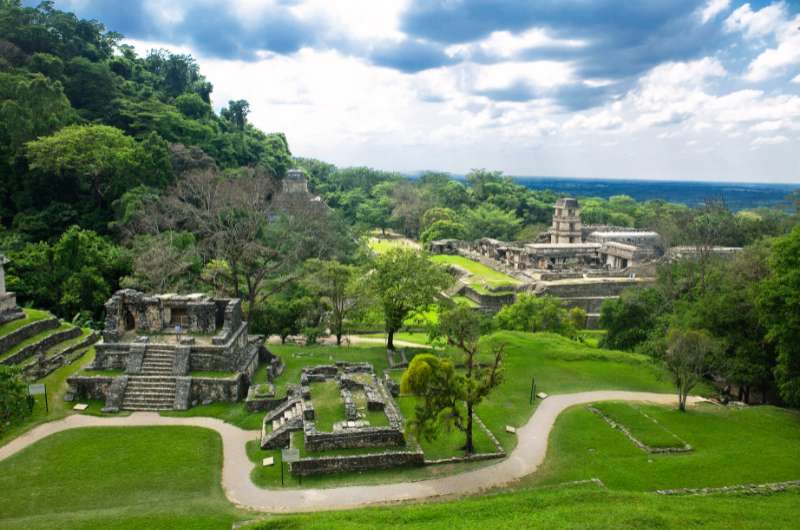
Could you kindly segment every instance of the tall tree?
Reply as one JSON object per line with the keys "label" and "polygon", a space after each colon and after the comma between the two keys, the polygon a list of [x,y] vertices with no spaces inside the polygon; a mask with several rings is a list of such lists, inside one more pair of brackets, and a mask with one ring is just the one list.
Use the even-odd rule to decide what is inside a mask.
{"label": "tall tree", "polygon": [[679,403],[679,410],[685,411],[688,394],[701,380],[707,370],[716,347],[714,340],[705,330],[684,330],[672,328],[668,336],[668,345],[665,355],[665,364],[671,374],[678,393]]}
{"label": "tall tree", "polygon": [[343,264],[333,260],[327,261],[312,259],[305,263],[306,270],[304,283],[309,290],[318,297],[327,308],[329,317],[327,321],[332,334],[336,337],[337,345],[341,345],[341,340],[344,333],[344,324],[347,317],[355,310],[363,296],[358,276],[358,269],[351,265]]}
{"label": "tall tree", "polygon": [[401,380],[401,391],[412,393],[423,398],[421,404],[415,408],[414,429],[429,438],[436,438],[443,424],[452,424],[466,435],[464,451],[471,455],[474,451],[473,432],[475,408],[502,382],[501,365],[505,344],[495,344],[492,349],[490,362],[482,365],[479,360],[479,345],[482,332],[487,330],[489,322],[478,313],[462,304],[441,313],[434,335],[444,337],[449,344],[458,348],[464,355],[464,372],[455,372],[451,361],[428,355],[415,356]]}
{"label": "tall tree", "polygon": [[376,258],[373,269],[368,275],[368,281],[371,289],[382,306],[389,349],[394,349],[393,336],[402,326],[405,319],[414,311],[423,310],[433,303],[440,292],[452,283],[452,278],[443,266],[431,262],[426,254],[408,249],[396,248]]}
{"label": "tall tree", "polygon": [[775,241],[769,263],[771,271],[768,277],[760,283],[757,301],[760,318],[767,331],[767,339],[776,347],[778,354],[775,375],[781,397],[792,406],[800,406],[800,339],[800,226],[796,226],[789,234]]}

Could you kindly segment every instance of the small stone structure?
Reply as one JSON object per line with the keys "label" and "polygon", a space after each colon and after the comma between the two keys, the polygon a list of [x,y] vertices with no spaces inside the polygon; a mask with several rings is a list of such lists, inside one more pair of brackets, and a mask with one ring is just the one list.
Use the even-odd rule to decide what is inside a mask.
{"label": "small stone structure", "polygon": [[[407,465],[424,465],[424,456],[418,448],[409,450],[405,448],[404,421],[401,413],[383,379],[377,377],[372,366],[367,363],[340,363],[307,367],[302,370],[300,377],[300,385],[291,390],[286,402],[266,415],[262,426],[261,449],[272,449],[290,446],[293,432],[302,432],[305,450],[312,453],[340,449],[375,448],[387,448],[384,452],[344,456],[307,456],[291,466],[291,473],[301,475],[393,467]],[[316,413],[311,394],[311,384],[336,380],[345,409],[345,419],[334,424],[330,432],[319,431],[316,427]],[[367,411],[384,411],[388,421],[388,426],[373,426],[365,419]],[[363,398],[363,408],[357,404],[356,394]]]}
{"label": "small stone structure", "polygon": [[[120,290],[106,304],[106,319],[101,341],[95,346],[96,356],[89,370],[125,372],[110,385],[101,377],[78,375],[68,378],[72,395],[104,396],[107,410],[148,410],[185,409],[196,404],[217,401],[237,401],[245,398],[253,375],[260,361],[271,362],[274,357],[263,347],[263,337],[248,335],[247,322],[243,320],[240,299],[212,298],[203,294],[176,295],[168,294],[149,296],[134,290]],[[230,372],[229,377],[192,377],[191,371]]]}
{"label": "small stone structure", "polygon": [[6,290],[4,265],[9,262],[2,253],[0,255],[0,326],[4,323],[19,319],[24,318],[24,314],[17,305],[15,294]]}

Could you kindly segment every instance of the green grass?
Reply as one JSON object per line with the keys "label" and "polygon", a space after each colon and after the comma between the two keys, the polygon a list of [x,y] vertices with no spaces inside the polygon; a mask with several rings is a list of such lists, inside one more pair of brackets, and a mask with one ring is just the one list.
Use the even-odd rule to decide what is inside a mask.
{"label": "green grass", "polygon": [[198,427],[166,427],[84,428],[54,434],[0,463],[0,489],[3,499],[0,503],[0,527],[5,529],[100,528],[228,528],[241,516],[224,497],[220,483],[222,460],[222,444],[218,433]]}
{"label": "green grass", "polygon": [[80,343],[86,339],[92,332],[90,329],[82,329],[81,335],[75,338],[64,341],[53,346],[46,351],[46,356],[49,358],[57,355],[63,352],[67,349]]}
{"label": "green grass", "polygon": [[49,312],[26,308],[24,308],[25,318],[16,320],[0,325],[0,338],[28,324],[53,317]]}
{"label": "green grass", "polygon": [[408,240],[402,239],[382,239],[370,238],[367,243],[370,249],[377,254],[383,254],[397,248],[417,249],[416,246],[409,244]]}
{"label": "green grass", "polygon": [[667,430],[641,409],[640,405],[621,402],[600,402],[592,406],[619,424],[623,425],[633,436],[646,445],[653,448],[682,448],[685,444],[672,433]]}
{"label": "green grass", "polygon": [[329,380],[310,384],[311,398],[315,411],[315,426],[318,431],[328,432],[332,431],[334,423],[345,420],[345,409],[338,385],[335,381]]}
{"label": "green grass", "polygon": [[726,530],[740,528],[769,530],[796,528],[800,512],[800,492],[794,491],[766,496],[664,497],[652,494],[608,491],[594,486],[574,486],[486,495],[454,501],[375,507],[344,511],[269,517],[263,521],[244,527],[250,529],[362,529],[366,528],[441,529],[527,529],[532,528],[565,529],[585,528],[614,530],[623,528],[636,529],[711,529]]}
{"label": "green grass", "polygon": [[284,362],[285,368],[282,374],[274,381],[276,388],[276,396],[282,396],[286,394],[286,389],[289,384],[299,384],[300,373],[303,367],[321,364],[330,364],[337,361],[352,362],[368,362],[372,364],[377,374],[380,375],[387,366],[386,350],[383,346],[377,345],[329,346],[320,345],[303,347],[294,345],[272,345],[268,346],[272,353],[280,355]]}
{"label": "green grass", "polygon": [[477,409],[478,414],[497,437],[508,452],[516,443],[516,436],[505,432],[505,425],[519,427],[526,422],[538,402],[530,406],[531,379],[535,377],[537,393],[559,394],[591,390],[613,389],[672,393],[673,389],[663,370],[651,364],[649,358],[638,354],[594,348],[568,339],[559,335],[546,333],[499,332],[484,340],[485,347],[490,343],[505,344],[504,380]]}
{"label": "green grass", "polygon": [[578,333],[579,338],[587,345],[595,347],[599,347],[600,342],[607,332],[606,330],[597,330],[585,329],[583,330],[579,330]]}
{"label": "green grass", "polygon": [[72,412],[71,408],[74,404],[63,401],[63,396],[67,388],[66,379],[88,365],[94,359],[95,353],[94,347],[90,347],[80,358],[76,359],[70,364],[62,367],[36,382],[45,384],[48,392],[48,402],[49,412],[45,408],[45,400],[43,395],[35,395],[35,404],[31,415],[22,422],[14,425],[9,429],[0,433],[0,446],[15,437],[42,423],[62,418]]}
{"label": "green grass", "polygon": [[476,308],[481,307],[477,303],[463,295],[452,296],[451,299],[454,303],[465,305],[471,308]]}
{"label": "green grass", "polygon": [[200,405],[181,411],[176,410],[159,412],[162,416],[183,417],[214,417],[246,430],[260,430],[265,413],[262,411],[250,412],[245,406],[243,402],[232,403],[226,402],[215,402],[207,405]]}
{"label": "green grass", "polygon": [[193,371],[188,374],[191,377],[219,378],[230,378],[235,376],[237,374],[235,372],[223,371]]}
{"label": "green grass", "polygon": [[470,272],[471,276],[466,278],[467,283],[474,286],[499,287],[513,287],[521,282],[513,277],[504,273],[497,271],[479,262],[457,255],[437,255],[431,257],[431,260],[437,263],[451,264],[456,265]]}
{"label": "green grass", "polygon": [[641,404],[642,410],[692,446],[694,451],[677,454],[650,454],[642,451],[585,406],[579,406],[566,411],[559,417],[551,434],[548,452],[544,465],[524,482],[536,484],[552,484],[595,477],[601,479],[609,488],[639,491],[684,487],[717,487],[748,483],[756,484],[800,479],[800,459],[795,457],[800,439],[800,412],[767,406],[739,409],[705,405],[694,407],[684,414],[673,407]]}
{"label": "green grass", "polygon": [[95,376],[114,377],[125,374],[125,370],[119,369],[93,370],[88,370],[88,369],[80,372],[78,375],[83,376]]}
{"label": "green grass", "polygon": [[74,328],[73,325],[66,323],[61,323],[58,327],[46,330],[27,339],[22,341],[8,350],[0,354],[0,360],[6,359],[19,352],[24,348],[32,344],[36,343],[49,336],[55,333],[65,331]]}
{"label": "green grass", "polygon": [[[427,333],[419,332],[396,332],[394,335],[394,340],[414,343],[425,346],[430,344],[429,338]],[[384,333],[368,333],[360,336],[368,338],[378,338],[386,340],[388,334]]]}

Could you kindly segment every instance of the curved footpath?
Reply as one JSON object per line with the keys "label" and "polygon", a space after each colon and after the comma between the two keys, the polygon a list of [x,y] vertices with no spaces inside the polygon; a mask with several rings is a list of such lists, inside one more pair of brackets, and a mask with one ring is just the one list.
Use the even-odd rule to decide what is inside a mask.
{"label": "curved footpath", "polygon": [[671,405],[677,400],[674,395],[640,392],[614,391],[595,391],[551,396],[541,402],[527,423],[517,430],[518,444],[508,458],[492,465],[445,477],[410,482],[315,489],[268,490],[257,487],[248,479],[254,464],[248,459],[245,448],[246,442],[259,437],[258,431],[246,431],[215,418],[199,417],[186,418],[163,417],[155,413],[138,412],[126,417],[105,418],[82,415],[72,415],[60,420],[40,425],[0,448],[0,461],[52,434],[70,429],[85,427],[178,425],[202,427],[214,430],[222,436],[224,457],[222,483],[228,499],[239,506],[261,511],[277,513],[342,509],[358,507],[371,504],[424,499],[439,496],[474,494],[486,489],[501,486],[534,472],[545,458],[549,434],[559,414],[571,406],[605,400],[645,401]]}

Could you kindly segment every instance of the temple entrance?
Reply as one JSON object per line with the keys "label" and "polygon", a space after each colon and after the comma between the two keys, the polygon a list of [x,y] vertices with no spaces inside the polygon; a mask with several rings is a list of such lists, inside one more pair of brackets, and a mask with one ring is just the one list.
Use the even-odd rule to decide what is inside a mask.
{"label": "temple entrance", "polygon": [[134,316],[131,311],[127,310],[125,313],[124,321],[125,325],[125,330],[128,331],[134,330],[136,327],[136,321]]}
{"label": "temple entrance", "polygon": [[170,326],[174,327],[180,325],[183,329],[187,328],[189,324],[189,319],[188,314],[186,308],[171,308],[170,315]]}

